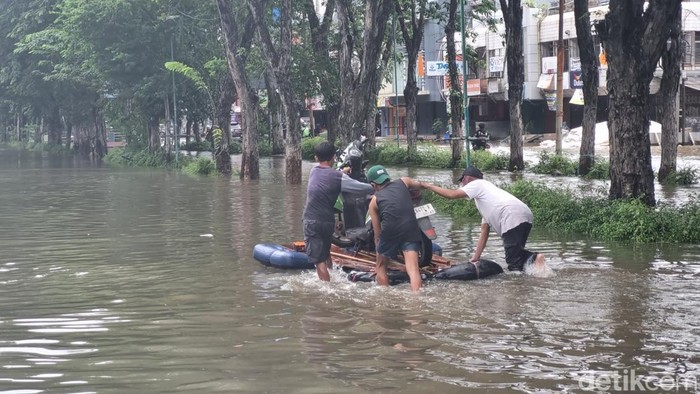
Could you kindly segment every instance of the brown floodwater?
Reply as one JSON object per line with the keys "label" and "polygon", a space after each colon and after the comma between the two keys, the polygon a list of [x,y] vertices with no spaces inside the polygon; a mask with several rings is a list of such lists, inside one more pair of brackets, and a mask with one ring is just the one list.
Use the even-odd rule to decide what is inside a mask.
{"label": "brown floodwater", "polygon": [[[116,169],[39,153],[0,150],[0,393],[161,393],[184,392],[355,393],[362,392],[401,393],[554,392],[613,391],[616,385],[633,393],[658,387],[696,393],[700,364],[700,247],[696,245],[636,245],[611,243],[554,234],[537,227],[532,232],[529,247],[545,253],[557,276],[545,279],[509,273],[477,282],[431,282],[416,296],[404,285],[381,289],[369,283],[350,283],[340,271],[333,272],[331,283],[320,283],[312,271],[283,271],[262,266],[252,258],[252,247],[259,242],[285,242],[303,237],[300,219],[306,187],[284,185],[283,158],[261,160],[261,181],[241,182],[238,178],[196,177],[159,170]],[[439,214],[434,217],[439,243],[448,255],[467,260],[480,230],[477,220],[456,220]],[[388,168],[393,176],[405,175],[447,183],[453,178],[453,171]],[[583,191],[606,186],[572,179],[544,177],[544,182]],[[697,188],[658,189],[665,198],[681,201],[692,197]],[[500,240],[492,236],[484,255],[503,264]],[[490,174],[498,182],[510,182],[510,174]],[[304,163],[305,177],[311,163]]]}

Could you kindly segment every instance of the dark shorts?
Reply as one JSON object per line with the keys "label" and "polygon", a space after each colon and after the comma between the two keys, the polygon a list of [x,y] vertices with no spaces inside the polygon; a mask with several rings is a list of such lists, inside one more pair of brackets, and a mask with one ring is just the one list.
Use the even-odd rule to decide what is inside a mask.
{"label": "dark shorts", "polygon": [[377,253],[385,257],[392,259],[396,257],[399,251],[415,251],[417,252],[421,250],[421,242],[405,242],[400,239],[396,239],[387,241],[380,239],[379,244],[377,247]]}
{"label": "dark shorts", "polygon": [[325,222],[313,220],[304,220],[303,223],[304,237],[306,252],[309,262],[313,264],[316,264],[320,262],[326,262],[330,257],[331,240],[335,227],[335,223],[331,222]]}

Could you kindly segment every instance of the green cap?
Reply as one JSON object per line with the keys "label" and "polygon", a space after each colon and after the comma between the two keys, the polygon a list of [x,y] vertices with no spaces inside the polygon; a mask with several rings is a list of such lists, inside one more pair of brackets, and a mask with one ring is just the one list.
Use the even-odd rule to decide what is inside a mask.
{"label": "green cap", "polygon": [[367,177],[368,181],[372,183],[378,184],[382,184],[389,180],[390,177],[387,171],[383,166],[379,165],[375,165],[368,170]]}

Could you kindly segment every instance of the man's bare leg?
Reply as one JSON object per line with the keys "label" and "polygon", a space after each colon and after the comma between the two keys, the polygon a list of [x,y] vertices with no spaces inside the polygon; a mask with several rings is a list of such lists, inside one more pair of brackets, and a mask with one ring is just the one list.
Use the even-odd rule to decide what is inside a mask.
{"label": "man's bare leg", "polygon": [[410,284],[412,292],[419,292],[422,285],[422,280],[419,267],[418,260],[418,252],[414,251],[410,251],[404,250],[403,252],[406,269],[410,279]]}
{"label": "man's bare leg", "polygon": [[383,286],[389,286],[389,282],[386,268],[387,266],[387,260],[384,256],[377,254],[376,265],[376,281],[378,285]]}
{"label": "man's bare leg", "polygon": [[321,281],[330,281],[330,276],[329,269],[332,269],[332,262],[329,258],[328,260],[324,262],[320,262],[316,264],[316,269],[318,276]]}

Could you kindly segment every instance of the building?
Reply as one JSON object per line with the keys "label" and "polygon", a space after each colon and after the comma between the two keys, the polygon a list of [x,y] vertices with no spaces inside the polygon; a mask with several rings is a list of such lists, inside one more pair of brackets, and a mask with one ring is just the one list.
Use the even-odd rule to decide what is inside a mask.
{"label": "building", "polygon": [[[555,133],[556,54],[558,39],[558,1],[552,1],[549,7],[533,8],[523,7],[523,27],[525,78],[522,110],[525,133]],[[467,84],[470,130],[478,123],[486,123],[490,134],[504,137],[509,135],[509,126],[507,68],[505,58],[504,25],[500,23],[495,32],[477,21],[473,21],[471,28],[476,36],[467,42],[478,53],[479,61],[468,65]],[[426,25],[424,40],[417,71],[420,92],[417,102],[417,124],[419,135],[431,135],[436,120],[440,120],[438,134],[447,128],[447,99],[449,80],[444,74],[446,54],[443,26],[431,21]],[[682,83],[679,93],[681,123],[690,131],[700,131],[700,1],[683,1],[684,57]],[[584,107],[571,103],[577,87],[581,87],[579,54],[574,21],[573,2],[567,1],[565,5],[564,22],[564,120],[569,127],[581,126]],[[397,71],[380,91],[377,104],[379,112],[377,123],[382,135],[404,135],[403,118],[405,114],[403,91],[405,84],[405,65],[397,64]],[[601,62],[599,88],[598,121],[607,121],[607,88],[605,54],[594,32],[595,46]],[[603,19],[607,11],[607,0],[589,0],[591,20]],[[659,67],[649,89],[653,95],[658,90],[662,71]],[[461,37],[457,33],[457,54],[461,56]],[[495,17],[500,20],[500,10]]]}

